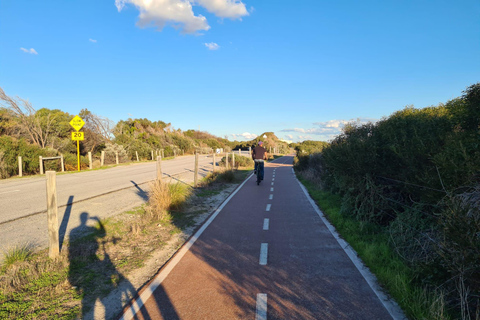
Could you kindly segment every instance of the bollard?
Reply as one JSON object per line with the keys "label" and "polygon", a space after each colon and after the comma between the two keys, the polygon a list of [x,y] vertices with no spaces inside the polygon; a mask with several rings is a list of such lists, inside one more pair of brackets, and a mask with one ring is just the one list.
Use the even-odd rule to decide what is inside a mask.
{"label": "bollard", "polygon": [[116,163],[118,166],[119,162],[118,152],[114,153],[116,154]]}
{"label": "bollard", "polygon": [[229,162],[228,164],[229,160],[228,153],[226,153],[225,156],[226,157],[225,162],[226,170],[228,170],[229,166]]}
{"label": "bollard", "polygon": [[45,174],[44,173],[43,161],[43,157],[41,156],[39,156],[40,172],[41,175]]}
{"label": "bollard", "polygon": [[101,166],[104,166],[105,152],[106,151],[101,151]]}
{"label": "bollard", "polygon": [[198,151],[195,151],[195,161],[194,178],[194,187],[197,187],[198,179],[198,157],[199,159]]}
{"label": "bollard", "polygon": [[23,176],[23,172],[22,157],[20,156],[18,156],[18,163],[19,173],[19,177],[22,177]]}
{"label": "bollard", "polygon": [[46,171],[47,185],[47,217],[48,223],[49,245],[49,256],[52,260],[59,256],[59,238],[58,215],[57,197],[56,184],[56,171]]}
{"label": "bollard", "polygon": [[235,155],[233,151],[232,152],[232,169],[236,168],[235,167]]}
{"label": "bollard", "polygon": [[89,168],[91,170],[93,169],[92,156],[91,152],[88,152]]}
{"label": "bollard", "polygon": [[152,149],[151,154],[152,160],[154,160],[154,156],[153,151]]}
{"label": "bollard", "polygon": [[64,162],[64,157],[62,153],[61,156],[61,168],[63,173],[65,171]]}
{"label": "bollard", "polygon": [[138,150],[137,152],[136,150],[136,157],[138,163],[139,161]]}

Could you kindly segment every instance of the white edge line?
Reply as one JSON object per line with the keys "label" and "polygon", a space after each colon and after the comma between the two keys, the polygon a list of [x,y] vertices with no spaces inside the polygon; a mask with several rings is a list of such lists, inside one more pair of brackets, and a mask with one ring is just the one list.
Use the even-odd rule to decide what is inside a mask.
{"label": "white edge line", "polygon": [[131,320],[142,307],[145,301],[147,301],[154,292],[187,252],[205,230],[236,193],[240,190],[253,174],[251,174],[222,204],[190,239],[174,256],[164,267],[149,285],[135,301],[126,312],[122,315],[121,320]]}
{"label": "white edge line", "polygon": [[375,276],[363,263],[355,251],[345,240],[341,239],[334,226],[326,219],[324,215],[301,182],[295,177],[296,179],[315,211],[320,217],[337,241],[362,275],[370,287],[379,299],[385,308],[387,310],[394,320],[400,320],[407,319],[403,312],[396,302],[391,298],[388,297],[382,290]]}
{"label": "white edge line", "polygon": [[257,293],[256,308],[256,313],[255,320],[266,320],[267,318],[267,294],[263,293],[259,293],[258,295]]}
{"label": "white edge line", "polygon": [[1,192],[0,194],[6,194],[9,193],[18,192],[21,190],[13,190],[11,191]]}

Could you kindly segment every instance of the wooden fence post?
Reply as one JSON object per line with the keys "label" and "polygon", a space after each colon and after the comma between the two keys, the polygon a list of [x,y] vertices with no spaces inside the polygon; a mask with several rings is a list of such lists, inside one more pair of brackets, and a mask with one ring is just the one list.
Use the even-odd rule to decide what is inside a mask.
{"label": "wooden fence post", "polygon": [[225,158],[226,156],[225,162],[226,170],[228,170],[229,166],[229,162],[228,164],[229,160],[228,153],[229,152],[225,153]]}
{"label": "wooden fence post", "polygon": [[18,156],[18,163],[19,173],[19,177],[22,177],[23,175],[23,170],[22,157],[20,156]]}
{"label": "wooden fence post", "polygon": [[62,153],[61,156],[61,169],[63,173],[65,171],[64,162],[64,157]]}
{"label": "wooden fence post", "polygon": [[88,152],[89,168],[91,170],[93,169],[92,156],[91,152]]}
{"label": "wooden fence post", "polygon": [[43,161],[43,157],[41,156],[39,156],[40,172],[41,175],[45,174],[44,173]]}
{"label": "wooden fence post", "polygon": [[152,160],[154,160],[154,154],[152,153],[154,153],[152,149],[151,154]]}
{"label": "wooden fence post", "polygon": [[161,151],[162,155],[161,153],[162,158],[166,157],[164,155],[164,149],[161,149]]}
{"label": "wooden fence post", "polygon": [[138,150],[137,152],[136,150],[136,157],[138,163],[139,161]]}
{"label": "wooden fence post", "polygon": [[106,151],[101,151],[101,166],[104,166],[105,152]]}
{"label": "wooden fence post", "polygon": [[157,167],[156,165],[157,173],[157,180],[161,181],[162,179],[162,166],[161,168],[162,162],[162,158],[161,156],[157,156]]}
{"label": "wooden fence post", "polygon": [[58,215],[57,199],[56,182],[56,171],[46,171],[47,183],[47,215],[48,223],[49,245],[49,257],[53,259],[57,258],[59,255],[59,238]]}
{"label": "wooden fence post", "polygon": [[118,166],[119,162],[118,152],[114,153],[116,154],[116,163]]}
{"label": "wooden fence post", "polygon": [[213,154],[213,172],[215,172],[216,166],[215,151]]}
{"label": "wooden fence post", "polygon": [[235,155],[233,151],[232,152],[232,169],[236,168],[235,167]]}
{"label": "wooden fence post", "polygon": [[198,151],[195,151],[195,161],[194,178],[194,187],[197,187],[198,179],[198,160],[199,156]]}

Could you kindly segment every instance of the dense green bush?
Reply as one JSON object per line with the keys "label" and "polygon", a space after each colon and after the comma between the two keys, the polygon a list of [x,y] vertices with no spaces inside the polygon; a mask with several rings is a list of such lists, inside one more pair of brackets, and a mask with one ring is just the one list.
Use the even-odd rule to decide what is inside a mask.
{"label": "dense green bush", "polygon": [[310,167],[311,168],[315,168],[318,166],[314,163],[311,163],[311,155],[316,153],[320,153],[324,148],[328,146],[328,142],[318,141],[314,141],[308,140],[300,143],[295,144],[294,149],[296,153],[295,166],[297,170],[305,170]]}
{"label": "dense green bush", "polygon": [[[47,149],[43,149],[28,143],[25,139],[18,139],[8,136],[2,136],[0,139],[0,174],[1,178],[6,178],[18,175],[18,156],[22,156],[22,168],[23,174],[29,175],[30,174],[35,174],[39,173],[39,156],[45,157],[50,156],[56,156],[58,155],[56,151]],[[52,167],[53,166],[52,162],[46,162],[46,169],[48,170],[52,169],[57,170],[61,169],[59,165]]]}
{"label": "dense green bush", "polygon": [[480,171],[480,83],[467,88],[463,96],[438,106],[419,109],[408,107],[374,124],[349,124],[319,155],[299,157],[296,168],[312,176],[318,175],[322,186],[343,196],[341,213],[352,215],[358,219],[376,223],[390,230],[392,246],[417,272],[417,277],[429,285],[442,288],[445,292],[450,292],[448,306],[464,319],[471,319],[480,308],[480,271],[477,264],[480,259],[480,214],[478,207]]}
{"label": "dense green bush", "polygon": [[[236,154],[234,154],[235,162],[235,167],[252,167],[255,165],[254,164],[253,160],[249,157],[243,156]],[[224,166],[225,168],[226,157],[222,157],[222,158],[219,162],[219,166]],[[229,154],[229,167],[231,167],[232,161],[232,156],[233,155]]]}

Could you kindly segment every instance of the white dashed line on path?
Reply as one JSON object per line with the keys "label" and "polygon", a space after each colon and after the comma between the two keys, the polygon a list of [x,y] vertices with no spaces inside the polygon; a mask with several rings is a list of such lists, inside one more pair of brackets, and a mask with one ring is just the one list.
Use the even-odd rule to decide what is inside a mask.
{"label": "white dashed line on path", "polygon": [[271,204],[267,204],[266,209],[266,211],[270,211],[271,207]]}
{"label": "white dashed line on path", "polygon": [[260,265],[267,265],[268,249],[268,243],[262,243],[261,246],[259,262]]}
{"label": "white dashed line on path", "polygon": [[273,192],[274,190],[274,188],[271,188],[270,191]]}
{"label": "white dashed line on path", "polygon": [[273,198],[273,194],[270,194],[269,196],[269,200],[272,200]]}
{"label": "white dashed line on path", "polygon": [[264,219],[263,230],[269,230],[269,219],[267,218]]}
{"label": "white dashed line on path", "polygon": [[255,320],[266,320],[267,318],[267,294],[262,293],[258,293],[260,294],[257,294],[256,307],[256,315]]}
{"label": "white dashed line on path", "polygon": [[16,192],[20,192],[20,190],[11,190],[13,191],[8,191],[0,193],[1,194],[11,193]]}

